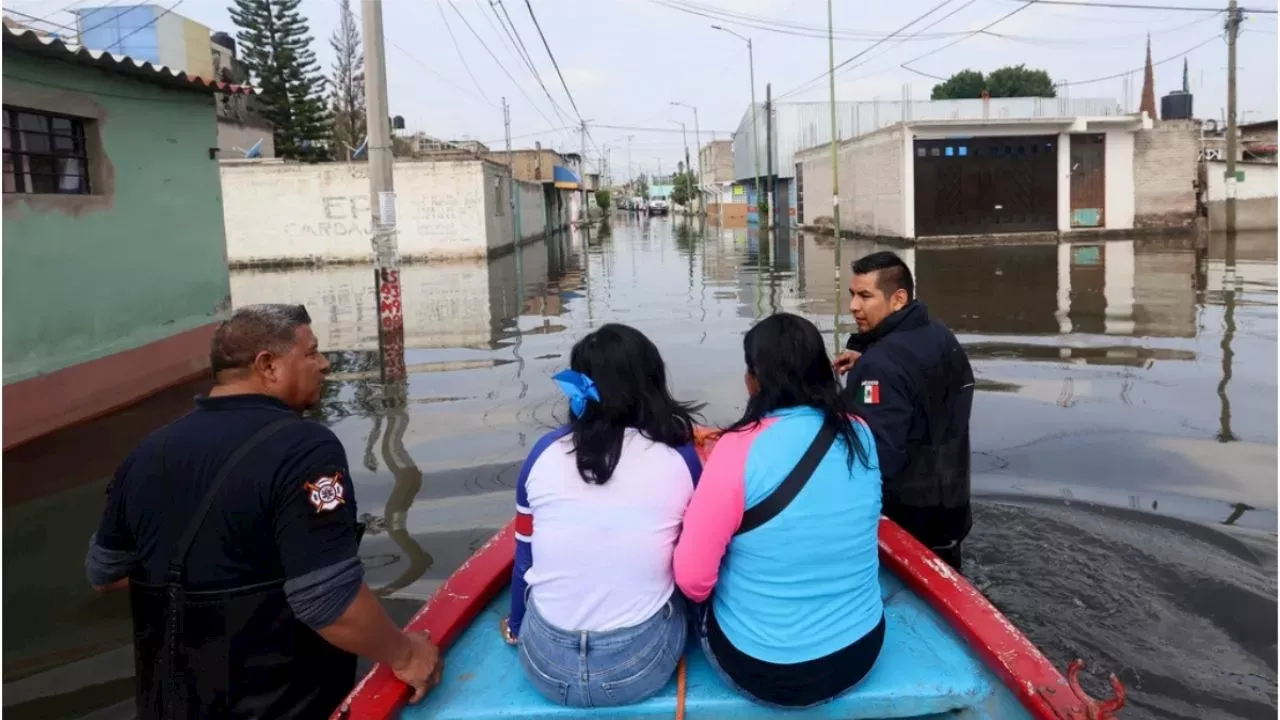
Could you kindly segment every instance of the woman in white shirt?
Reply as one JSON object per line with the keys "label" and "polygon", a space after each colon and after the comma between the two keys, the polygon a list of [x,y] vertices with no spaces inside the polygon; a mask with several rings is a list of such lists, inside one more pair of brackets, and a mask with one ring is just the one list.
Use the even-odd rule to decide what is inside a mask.
{"label": "woman in white shirt", "polygon": [[672,558],[683,514],[702,469],[693,445],[695,407],[674,400],[667,389],[665,365],[655,345],[640,332],[626,325],[608,323],[578,342],[571,351],[570,368],[554,378],[570,400],[570,422],[540,438],[529,455],[517,481],[516,549],[511,614],[501,628],[508,642],[519,646],[520,660],[534,688],[553,702],[574,707],[613,706],[639,702],[658,692],[668,682],[684,650],[687,630],[684,602],[674,586]]}

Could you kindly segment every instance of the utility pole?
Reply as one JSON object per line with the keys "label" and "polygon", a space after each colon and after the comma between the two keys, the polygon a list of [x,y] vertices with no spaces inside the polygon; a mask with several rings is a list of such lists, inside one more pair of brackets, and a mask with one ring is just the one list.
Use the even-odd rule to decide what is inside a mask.
{"label": "utility pole", "polygon": [[838,355],[843,349],[840,342],[840,327],[841,305],[840,300],[843,296],[842,279],[841,239],[839,201],[838,142],[835,84],[834,77],[835,65],[833,21],[833,0],[828,0],[829,82],[831,137],[832,190],[834,238],[835,250],[835,284],[836,296],[834,326],[834,354]]}
{"label": "utility pole", "polygon": [[629,184],[635,181],[635,173],[632,158],[631,142],[635,135],[626,135],[627,145],[628,180]]}
{"label": "utility pole", "polygon": [[1227,136],[1226,151],[1225,192],[1225,221],[1228,240],[1234,239],[1237,225],[1237,181],[1236,158],[1238,150],[1237,131],[1237,43],[1241,15],[1237,0],[1230,0],[1228,10],[1227,26],[1228,44],[1227,113],[1226,132]]}
{"label": "utility pole", "polygon": [[[700,143],[700,130],[697,110],[696,106],[686,104],[681,102],[671,101],[670,105],[684,107],[692,109],[695,121],[695,150],[699,157],[697,176],[698,184],[698,190],[697,194],[699,214],[705,215],[705,209],[703,205],[702,189],[704,185],[703,168],[701,153],[702,149]],[[692,172],[691,168],[687,167],[685,171]],[[686,165],[688,165],[688,158],[686,158]]]}
{"label": "utility pole", "polygon": [[581,204],[579,218],[582,223],[586,222],[588,213],[587,208],[587,183],[586,160],[586,123],[584,120],[581,125],[580,136],[581,155],[580,156],[580,175]]}
{"label": "utility pole", "polygon": [[776,187],[773,164],[773,148],[772,119],[773,111],[771,101],[771,83],[766,83],[766,101],[765,105],[766,123],[766,140],[767,178],[769,182],[769,191],[766,196],[768,209],[768,227],[772,228],[775,224],[774,219],[776,211],[774,202]]}
{"label": "utility pole", "polygon": [[384,383],[396,383],[405,380],[404,334],[401,285],[398,264],[396,203],[394,189],[390,118],[388,100],[381,0],[362,0],[362,14],[366,92],[366,113],[368,129],[367,149],[368,155],[375,283],[378,290],[379,346],[382,357],[382,379]]}
{"label": "utility pole", "polygon": [[516,177],[511,139],[509,106],[503,96],[502,101],[506,142],[507,160],[510,175],[509,180],[510,193],[509,206],[512,214],[513,230],[513,241],[515,249],[516,262],[519,264],[521,257],[520,247],[523,241],[520,215],[519,198],[519,187]]}

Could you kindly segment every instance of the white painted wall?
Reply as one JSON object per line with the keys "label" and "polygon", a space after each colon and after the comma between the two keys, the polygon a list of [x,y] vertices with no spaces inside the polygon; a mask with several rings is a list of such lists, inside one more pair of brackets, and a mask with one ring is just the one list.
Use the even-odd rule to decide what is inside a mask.
{"label": "white painted wall", "polygon": [[[363,262],[371,260],[371,221],[366,163],[299,164],[269,161],[240,161],[221,164],[224,214],[229,262],[235,265],[283,263]],[[513,234],[504,166],[473,160],[427,162],[398,162],[395,166],[399,254],[405,260],[438,260],[478,258],[511,246]],[[541,215],[532,198],[522,210],[532,219]]]}
{"label": "white painted wall", "polygon": [[[1125,230],[1134,228],[1135,200],[1134,159],[1135,133],[1127,130],[1105,131],[1105,210],[1104,223],[1107,230]],[[1069,195],[1069,182],[1067,188]]]}
{"label": "white painted wall", "polygon": [[[1244,181],[1236,183],[1236,200],[1272,198],[1277,197],[1277,165],[1246,163],[1237,163],[1236,169],[1245,173]],[[1226,199],[1225,162],[1212,161],[1207,164],[1208,202],[1224,201]]]}
{"label": "white painted wall", "polygon": [[[864,235],[898,237],[909,237],[906,232],[913,231],[913,216],[908,223],[906,208],[912,203],[914,179],[904,179],[906,147],[908,133],[900,126],[842,143],[838,149],[839,155],[841,228]],[[824,146],[800,153],[796,160],[803,164],[806,223],[811,224],[818,217],[832,217],[832,197],[830,147]]]}

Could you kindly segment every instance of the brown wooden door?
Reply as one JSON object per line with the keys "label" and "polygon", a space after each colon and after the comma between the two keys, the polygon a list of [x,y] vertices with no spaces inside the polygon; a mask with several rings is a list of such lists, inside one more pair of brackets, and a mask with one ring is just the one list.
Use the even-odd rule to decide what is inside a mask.
{"label": "brown wooden door", "polygon": [[1105,227],[1105,134],[1071,134],[1070,139],[1070,156],[1071,160],[1070,187],[1071,227]]}

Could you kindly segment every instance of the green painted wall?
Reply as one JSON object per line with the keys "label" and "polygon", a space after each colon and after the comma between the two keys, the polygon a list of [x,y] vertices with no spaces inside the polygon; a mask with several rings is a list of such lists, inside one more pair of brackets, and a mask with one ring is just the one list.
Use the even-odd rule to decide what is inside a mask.
{"label": "green painted wall", "polygon": [[100,126],[103,150],[114,171],[113,200],[100,208],[76,213],[39,209],[6,195],[3,219],[3,382],[7,384],[137,347],[213,321],[223,316],[230,297],[219,168],[208,149],[217,146],[213,96],[165,88],[98,70],[5,50],[3,54],[3,91],[6,105],[25,89],[34,92],[84,92],[106,112]]}

